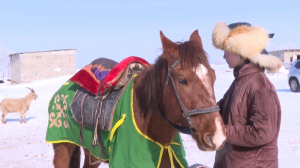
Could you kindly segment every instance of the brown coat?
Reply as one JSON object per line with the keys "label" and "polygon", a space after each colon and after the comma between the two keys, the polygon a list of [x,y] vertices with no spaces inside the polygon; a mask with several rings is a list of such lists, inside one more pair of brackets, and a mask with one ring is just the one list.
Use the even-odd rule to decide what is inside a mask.
{"label": "brown coat", "polygon": [[218,102],[223,120],[226,126],[227,138],[225,146],[220,150],[216,152],[214,168],[235,168],[246,167],[244,168],[260,167],[264,168],[267,167],[274,168],[278,167],[278,150],[277,143],[280,126],[281,116],[281,109],[279,100],[273,84],[269,80],[262,69],[252,63],[248,63],[238,70],[234,70],[235,79],[222,99]]}

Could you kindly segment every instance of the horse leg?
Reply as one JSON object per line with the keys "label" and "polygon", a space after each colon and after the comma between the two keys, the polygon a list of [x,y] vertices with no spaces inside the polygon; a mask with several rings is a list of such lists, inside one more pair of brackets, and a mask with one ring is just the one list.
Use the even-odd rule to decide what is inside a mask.
{"label": "horse leg", "polygon": [[60,143],[56,144],[53,144],[54,154],[53,164],[55,168],[67,168],[71,167],[78,168],[80,167],[80,147],[74,144],[68,143]]}
{"label": "horse leg", "polygon": [[[89,156],[90,152],[86,149],[84,148],[85,159],[83,168],[98,168],[100,164],[100,163],[94,165],[90,165],[89,162]],[[93,156],[91,156],[91,162],[93,163],[97,161],[99,161],[99,159],[98,159]]]}
{"label": "horse leg", "polygon": [[70,163],[69,168],[80,168],[80,154],[81,156],[80,146],[75,145],[75,148],[72,156],[70,160]]}

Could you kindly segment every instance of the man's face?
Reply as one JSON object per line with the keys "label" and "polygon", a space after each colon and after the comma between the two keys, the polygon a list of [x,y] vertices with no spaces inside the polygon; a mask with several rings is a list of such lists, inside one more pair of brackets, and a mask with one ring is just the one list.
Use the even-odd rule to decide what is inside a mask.
{"label": "man's face", "polygon": [[241,66],[245,63],[245,59],[243,58],[239,55],[238,54],[226,51],[225,50],[223,58],[225,59],[228,64],[230,68],[236,68]]}

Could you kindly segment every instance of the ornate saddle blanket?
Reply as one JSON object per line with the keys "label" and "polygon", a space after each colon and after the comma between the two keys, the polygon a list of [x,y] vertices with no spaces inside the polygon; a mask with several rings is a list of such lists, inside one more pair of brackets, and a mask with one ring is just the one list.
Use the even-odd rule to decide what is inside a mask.
{"label": "ornate saddle blanket", "polygon": [[[48,106],[49,118],[46,136],[46,143],[72,143],[77,145],[89,149],[87,150],[92,150],[92,155],[97,158],[100,158],[100,154],[98,146],[94,146],[92,149],[92,144],[94,136],[94,129],[87,127],[81,128],[80,124],[73,119],[69,107],[73,97],[78,89],[81,88],[76,84],[71,81],[67,81],[53,96],[50,101]],[[108,138],[109,132],[100,130],[97,132],[99,132],[104,140]],[[108,159],[102,151],[102,161],[108,161]],[[82,130],[81,132],[82,142],[80,139],[80,129]],[[108,151],[106,149],[106,154]]]}
{"label": "ornate saddle blanket", "polygon": [[[100,130],[98,131],[102,138],[106,153],[110,156],[108,158],[102,153],[102,161],[109,161],[109,167],[135,168],[146,167],[152,168],[160,166],[163,152],[168,152],[171,163],[174,162],[173,157],[179,163],[181,167],[188,167],[185,157],[185,153],[179,132],[173,140],[173,141],[166,145],[160,144],[142,133],[137,126],[136,123],[133,110],[133,85],[134,77],[125,89],[123,94],[117,104],[115,110],[112,123],[113,127],[110,131],[106,131]],[[84,146],[80,140],[79,135],[80,124],[73,119],[69,108],[68,108],[72,98],[79,87],[79,86],[70,81],[69,81],[59,89],[54,95],[50,102],[48,110],[49,110],[49,122],[46,137],[46,142],[51,143],[55,143],[68,142],[87,148],[88,150],[93,149],[91,154],[97,158],[101,157],[97,146],[92,148],[93,129],[86,127],[82,130],[82,137],[84,144]]]}
{"label": "ornate saddle blanket", "polygon": [[[70,108],[74,120],[87,127],[94,128],[98,118],[98,127],[102,130],[109,131],[111,128],[113,112],[118,101],[123,92],[123,87],[128,83],[131,78],[133,74],[137,73],[149,65],[146,61],[140,58],[136,57],[128,57],[116,65],[115,64],[112,60],[106,59],[101,58],[94,61],[89,65],[84,68],[72,77],[70,80],[80,85],[81,86],[76,93],[71,103]],[[82,79],[95,79],[90,81],[91,85]],[[94,73],[86,73],[88,67],[91,67],[91,71]],[[81,75],[88,75],[91,77],[85,77],[81,78],[80,74]],[[110,69],[112,65],[115,65],[110,71]],[[97,87],[94,83],[98,84]],[[97,91],[95,92],[95,88]]]}

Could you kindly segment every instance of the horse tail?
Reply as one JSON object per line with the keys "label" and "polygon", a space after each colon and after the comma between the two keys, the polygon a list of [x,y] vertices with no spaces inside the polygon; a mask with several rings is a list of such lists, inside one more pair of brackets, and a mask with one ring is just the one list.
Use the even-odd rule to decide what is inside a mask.
{"label": "horse tail", "polygon": [[70,160],[69,168],[80,168],[80,154],[81,156],[80,146],[77,146],[76,144],[76,146]]}

